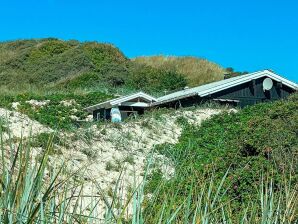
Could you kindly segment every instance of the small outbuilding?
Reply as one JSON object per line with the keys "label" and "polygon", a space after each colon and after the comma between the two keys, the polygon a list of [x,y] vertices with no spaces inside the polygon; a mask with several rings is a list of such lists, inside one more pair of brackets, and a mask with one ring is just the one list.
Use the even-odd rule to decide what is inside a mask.
{"label": "small outbuilding", "polygon": [[112,108],[118,108],[121,113],[122,120],[133,114],[143,114],[146,109],[161,107],[170,107],[175,108],[184,107],[201,104],[210,101],[214,101],[223,104],[227,104],[240,107],[251,105],[262,102],[272,101],[284,98],[298,90],[298,85],[269,70],[264,70],[227,79],[192,88],[189,88],[179,91],[157,98],[154,97],[142,92],[140,92],[126,96],[121,97],[111,100],[86,108],[88,112],[93,113],[94,120],[103,119],[110,119],[110,113]]}
{"label": "small outbuilding", "polygon": [[101,120],[99,119],[110,120],[111,118],[111,109],[114,108],[119,109],[119,110],[121,114],[121,118],[122,120],[126,118],[135,114],[143,114],[145,109],[149,108],[152,104],[152,103],[157,101],[157,99],[143,92],[139,92],[130,95],[124,96],[114,99],[103,102],[86,108],[84,109],[93,115],[94,120]]}

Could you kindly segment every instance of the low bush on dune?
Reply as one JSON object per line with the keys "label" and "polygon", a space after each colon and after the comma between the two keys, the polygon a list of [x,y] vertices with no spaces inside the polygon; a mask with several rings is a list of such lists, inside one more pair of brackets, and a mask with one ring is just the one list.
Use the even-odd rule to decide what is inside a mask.
{"label": "low bush on dune", "polygon": [[[205,185],[205,179],[212,174],[214,183],[211,185],[220,185],[223,177],[226,177],[218,194],[222,195],[219,207],[223,206],[224,212],[234,223],[240,223],[245,211],[250,214],[254,214],[256,219],[261,219],[261,207],[258,203],[260,199],[260,188],[265,180],[272,180],[270,187],[271,194],[279,195],[290,188],[297,189],[297,175],[298,161],[297,157],[298,141],[298,101],[297,94],[285,100],[248,107],[236,113],[219,114],[204,122],[199,128],[189,124],[182,119],[184,128],[178,144],[158,146],[158,151],[172,159],[176,170],[175,177],[168,182],[160,181],[161,174],[157,172],[152,175],[147,190],[152,193],[158,188],[158,193],[152,206],[152,210],[159,209],[166,201],[174,208],[189,199],[189,208],[192,213],[201,187]],[[284,199],[277,198],[271,203],[285,203]],[[296,212],[295,218],[291,216],[291,221],[298,217]],[[179,215],[184,216],[184,211]],[[277,223],[283,223],[280,219]],[[289,185],[284,185],[285,181]]]}
{"label": "low bush on dune", "polygon": [[[119,199],[124,197],[118,189],[122,179],[121,175],[114,188],[109,192],[101,192],[100,183],[93,182],[99,193],[95,195],[88,195],[81,193],[84,186],[83,176],[76,181],[73,177],[78,176],[79,170],[73,170],[70,174],[62,164],[54,167],[49,158],[53,147],[52,140],[54,136],[49,136],[48,144],[43,146],[43,150],[39,153],[37,162],[32,159],[31,148],[31,142],[21,141],[16,149],[12,145],[7,147],[1,144],[1,151],[0,188],[1,192],[0,203],[0,223],[7,223],[105,223],[130,223],[134,224],[153,223],[243,223],[247,224],[256,223],[268,224],[279,223],[294,223],[297,218],[297,194],[296,187],[285,174],[281,176],[282,182],[271,175],[272,170],[256,173],[255,177],[260,181],[255,190],[254,200],[240,206],[237,210],[233,210],[233,200],[227,200],[230,182],[229,176],[232,169],[229,169],[222,175],[206,171],[198,173],[193,169],[187,171],[188,185],[178,173],[170,180],[160,179],[154,191],[150,194],[146,194],[146,188],[152,187],[150,178],[151,156],[148,156],[148,165],[144,172],[144,181],[138,185],[132,186],[124,201]],[[84,203],[85,199],[89,203]]]}
{"label": "low bush on dune", "polygon": [[[139,185],[132,186],[123,203],[118,199],[123,197],[116,184],[115,189],[110,192],[101,192],[99,183],[93,182],[99,191],[99,195],[82,195],[81,190],[85,181],[73,179],[77,171],[73,174],[65,172],[63,165],[53,166],[53,160],[49,160],[51,153],[57,145],[63,143],[60,139],[48,134],[10,144],[8,140],[1,144],[0,203],[0,223],[131,223],[135,224],[150,223],[264,223],[294,223],[297,219],[297,159],[295,155],[297,151],[297,96],[293,95],[290,99],[271,103],[262,104],[247,108],[236,113],[219,114],[204,122],[201,127],[193,127],[182,118],[178,121],[183,127],[183,132],[178,144],[172,145],[164,145],[157,148],[158,152],[164,154],[171,159],[175,167],[175,173],[168,179],[164,179],[158,170],[152,172],[152,157],[148,154],[147,166],[144,171],[144,181]],[[38,155],[38,160],[34,160],[31,154],[33,147],[42,147],[42,151]],[[85,208],[81,203],[87,198],[92,199]],[[104,201],[105,205],[105,212],[100,204]],[[124,181],[120,176],[118,182]],[[100,218],[99,213],[103,214]]]}
{"label": "low bush on dune", "polygon": [[134,92],[140,90],[153,94],[162,94],[164,90],[171,91],[180,89],[187,86],[187,80],[182,74],[175,72],[159,69],[153,68],[149,66],[141,65],[137,65],[130,63],[125,67],[113,64],[111,64],[102,67],[95,72],[84,72],[79,74],[60,81],[55,84],[55,88],[62,89],[71,89],[69,90],[84,88],[109,89],[110,92],[114,92],[122,88],[126,89],[129,92]]}
{"label": "low bush on dune", "polygon": [[[28,92],[20,93],[8,92],[4,92],[0,94],[0,106],[11,110],[15,110],[22,113],[28,115],[32,119],[37,121],[45,125],[54,129],[58,129],[71,130],[79,125],[79,120],[84,120],[88,114],[84,109],[86,107],[112,98],[111,95],[100,92],[87,92],[67,93],[66,91],[62,92],[56,92],[46,93],[35,91]],[[16,102],[17,106],[13,107]]]}

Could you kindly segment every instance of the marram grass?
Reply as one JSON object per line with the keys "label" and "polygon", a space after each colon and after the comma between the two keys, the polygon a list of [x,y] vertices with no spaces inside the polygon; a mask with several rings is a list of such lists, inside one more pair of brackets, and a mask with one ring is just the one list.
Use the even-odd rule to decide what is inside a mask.
{"label": "marram grass", "polygon": [[[191,223],[195,224],[220,223],[258,223],[262,224],[295,223],[297,219],[297,186],[290,185],[291,181],[285,179],[278,192],[273,190],[274,180],[268,178],[263,174],[259,188],[259,201],[248,204],[238,211],[240,219],[235,222],[229,203],[222,201],[228,189],[223,189],[229,169],[219,182],[215,182],[213,175],[198,183],[191,183],[183,202],[177,205],[176,200],[180,197],[177,193],[180,185],[173,186],[166,201],[160,202],[156,199],[160,193],[158,187],[150,197],[144,193],[151,164],[151,160],[149,155],[143,183],[132,187],[131,193],[125,201],[119,207],[119,198],[123,196],[117,190],[122,178],[121,174],[111,196],[101,190],[101,197],[93,195],[81,195],[83,184],[78,184],[72,181],[72,174],[66,174],[63,165],[52,169],[49,165],[49,154],[52,149],[52,136],[49,140],[46,148],[42,151],[38,161],[34,161],[31,154],[30,141],[21,140],[15,147],[7,141],[1,141],[0,214],[0,222],[9,224],[16,223],[130,223],[134,224],[151,223]],[[97,206],[101,200],[105,202],[105,215],[101,220],[97,216]],[[87,197],[93,198],[87,209],[82,208],[81,203]],[[165,180],[160,180],[159,186],[164,185]],[[99,183],[95,183],[96,186],[100,189]]]}

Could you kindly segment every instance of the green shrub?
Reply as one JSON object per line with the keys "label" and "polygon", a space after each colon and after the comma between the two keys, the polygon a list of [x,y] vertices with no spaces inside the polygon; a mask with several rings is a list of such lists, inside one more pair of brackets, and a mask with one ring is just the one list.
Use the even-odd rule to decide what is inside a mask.
{"label": "green shrub", "polygon": [[81,89],[88,87],[93,87],[99,84],[102,80],[101,76],[98,74],[94,72],[84,72],[86,73],[79,74],[79,75],[74,77],[70,77],[69,79],[61,81],[60,83],[56,84],[56,88],[74,89],[78,89],[83,88]]}
{"label": "green shrub", "polygon": [[[12,102],[19,102],[18,111],[27,115],[32,119],[36,120],[43,124],[55,129],[57,128],[60,129],[70,130],[79,126],[84,123],[81,121],[72,120],[71,116],[75,116],[80,120],[84,120],[88,113],[83,109],[86,107],[106,100],[111,98],[112,96],[99,92],[89,92],[73,93],[61,92],[43,93],[31,91],[32,92],[18,93],[12,93],[14,92],[4,93],[0,94],[0,107],[5,107],[11,110]],[[44,106],[39,107],[35,107],[26,102],[33,99],[40,101],[49,100],[48,104]],[[73,101],[72,105],[66,106],[61,101]]]}
{"label": "green shrub", "polygon": [[32,147],[40,147],[45,149],[48,147],[52,147],[52,145],[54,145],[67,146],[65,141],[60,137],[57,134],[53,133],[42,133],[34,137],[32,137],[31,144]]}
{"label": "green shrub", "polygon": [[[237,113],[227,113],[216,115],[211,119],[206,121],[198,128],[184,122],[184,127],[182,135],[176,145],[165,145],[159,146],[158,151],[174,161],[176,177],[164,185],[161,189],[161,193],[157,204],[165,200],[164,196],[171,195],[173,186],[180,186],[174,191],[178,195],[176,199],[178,203],[184,201],[189,187],[198,182],[206,175],[211,172],[214,173],[215,182],[219,182],[227,170],[229,170],[224,186],[226,193],[223,203],[231,203],[231,211],[237,219],[239,214],[237,210],[246,206],[251,202],[258,200],[258,188],[260,184],[262,173],[268,173],[268,178],[272,178],[275,180],[274,191],[279,191],[278,187],[283,181],[282,177],[291,175],[292,184],[297,184],[297,162],[298,160],[296,156],[298,145],[297,133],[298,127],[298,107],[297,96],[294,96],[287,100],[278,101],[273,103],[261,104],[243,109]],[[159,185],[154,176],[152,180],[156,184],[151,185],[148,191],[154,191]],[[159,180],[159,174],[155,177]]]}
{"label": "green shrub", "polygon": [[8,132],[9,130],[8,123],[6,119],[2,117],[0,117],[0,132]]}
{"label": "green shrub", "polygon": [[64,53],[66,51],[72,47],[67,44],[69,43],[59,40],[49,40],[43,42],[33,50],[31,51],[29,59],[30,58],[32,60],[44,60],[44,57],[52,56]]}
{"label": "green shrub", "polygon": [[185,87],[187,84],[185,77],[180,74],[176,73],[176,72],[158,69],[147,66],[141,65],[137,65],[139,66],[134,66],[132,75],[131,79],[128,79],[129,85],[137,89],[142,89],[149,92],[161,92],[161,90],[167,90],[169,91],[179,89]]}

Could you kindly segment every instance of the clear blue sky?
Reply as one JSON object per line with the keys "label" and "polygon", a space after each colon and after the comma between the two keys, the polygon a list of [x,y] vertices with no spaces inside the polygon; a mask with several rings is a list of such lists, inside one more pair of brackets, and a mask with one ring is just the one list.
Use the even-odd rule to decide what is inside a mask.
{"label": "clear blue sky", "polygon": [[30,38],[55,37],[63,39],[77,39],[83,41],[93,40],[112,43],[118,47],[129,57],[148,55],[159,55],[196,56],[206,58],[225,67],[232,67],[240,71],[255,71],[260,69],[269,68],[298,83],[298,0],[179,0],[152,0],[148,1],[110,0],[25,0],[0,0],[0,41]]}

